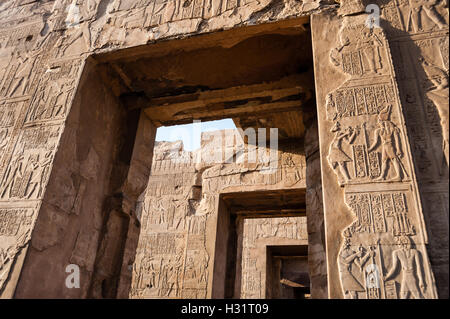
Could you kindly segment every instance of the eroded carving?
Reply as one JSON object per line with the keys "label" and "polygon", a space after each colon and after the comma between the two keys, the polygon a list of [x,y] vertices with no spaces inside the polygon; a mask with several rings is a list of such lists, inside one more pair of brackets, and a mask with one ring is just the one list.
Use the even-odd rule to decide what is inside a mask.
{"label": "eroded carving", "polygon": [[344,244],[339,254],[338,261],[338,267],[339,267],[341,283],[345,298],[348,299],[358,299],[358,292],[365,292],[365,288],[359,281],[355,276],[353,272],[358,270],[361,276],[361,270],[366,264],[370,257],[373,257],[374,253],[373,251],[367,252],[365,250],[361,245],[358,250],[354,251],[351,246],[351,242],[349,238],[345,238]]}
{"label": "eroded carving", "polygon": [[442,129],[442,144],[443,152],[448,166],[449,154],[449,101],[448,103],[449,95],[449,89],[448,70],[449,69],[445,70],[429,62],[424,59],[421,59],[424,69],[430,80],[433,83],[434,87],[431,87],[426,94],[433,102],[438,112],[440,118],[440,122]]}
{"label": "eroded carving", "polygon": [[17,144],[9,165],[6,169],[1,179],[0,196],[1,199],[38,199],[42,194],[50,173],[50,165],[53,159],[54,151],[59,135],[59,126],[51,126],[49,127],[38,127],[26,129],[23,131],[20,139]]}
{"label": "eroded carving", "polygon": [[422,292],[426,287],[422,270],[422,264],[420,252],[412,247],[411,239],[407,236],[400,236],[398,239],[400,248],[392,252],[392,267],[386,275],[385,278],[386,281],[392,279],[396,273],[398,268],[400,267],[400,272],[401,276],[400,283],[400,299],[407,299],[411,296],[415,299],[422,299],[423,296]]}
{"label": "eroded carving", "polygon": [[0,291],[3,290],[15,261],[17,254],[26,246],[30,239],[31,235],[31,230],[34,223],[34,211],[31,209],[25,209],[21,208],[19,209],[0,209],[0,287]]}

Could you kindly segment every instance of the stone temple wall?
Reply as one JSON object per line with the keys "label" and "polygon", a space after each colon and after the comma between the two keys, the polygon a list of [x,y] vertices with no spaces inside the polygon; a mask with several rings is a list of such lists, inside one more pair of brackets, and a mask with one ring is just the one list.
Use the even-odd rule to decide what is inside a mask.
{"label": "stone temple wall", "polygon": [[[220,210],[218,206],[220,194],[226,193],[230,191],[237,192],[299,188],[305,189],[305,174],[306,166],[302,143],[290,145],[288,150],[281,147],[277,154],[279,162],[270,173],[260,171],[269,168],[269,164],[259,161],[254,164],[236,129],[203,133],[201,150],[191,152],[184,151],[182,142],[156,142],[152,171],[147,188],[140,205],[142,210],[140,214],[141,229],[130,296],[134,298],[205,298],[211,296],[214,259],[216,249],[214,245]],[[258,218],[249,220],[262,224],[271,223],[265,234],[261,230],[243,233],[245,244],[240,258],[235,263],[254,260],[256,269],[252,270],[252,278],[243,277],[241,286],[243,290],[238,296],[261,298],[265,295],[264,286],[256,280],[256,275],[263,276],[266,260],[263,242],[255,246],[257,239],[265,238],[268,243],[277,244],[307,244],[306,217],[286,217],[282,218]],[[256,293],[253,289],[245,290],[248,280],[252,280],[252,284],[261,286]],[[268,152],[264,147],[253,148],[254,152]],[[264,249],[255,253],[252,247]],[[242,268],[242,273],[249,273],[249,269]],[[226,147],[220,148],[220,143]]]}
{"label": "stone temple wall", "polygon": [[[89,108],[110,101],[109,106],[114,109],[114,96],[107,97],[112,88],[100,80],[96,90],[101,94],[88,99],[90,86],[82,84],[100,79],[102,75],[93,71],[96,61],[87,62],[88,57],[187,36],[301,16],[321,9],[320,1],[299,2],[294,0],[276,1],[225,1],[85,0],[9,0],[0,2],[0,171],[1,261],[0,292],[2,297],[75,297],[102,296],[97,290],[106,278],[114,278],[109,286],[115,286],[121,275],[112,270],[117,262],[115,255],[108,250],[124,250],[119,247],[112,248],[102,238],[108,238],[108,220],[100,203],[90,201],[95,209],[82,208],[82,198],[89,203],[87,184],[92,186],[101,179],[116,179],[113,183],[95,191],[103,202],[110,197],[110,206],[122,206],[129,216],[135,211],[126,203],[114,203],[114,198],[126,188],[129,193],[124,197],[132,201],[142,192],[150,167],[153,136],[150,123],[140,125],[141,132],[148,133],[148,149],[140,151],[142,158],[138,159],[144,178],[136,179],[137,172],[129,172],[129,180],[122,176],[113,177],[110,171],[126,170],[130,163],[120,163],[120,154],[112,154],[103,159],[99,153],[120,148],[123,129],[110,145],[89,145],[90,141],[102,135],[100,131],[83,133],[86,118],[96,119],[106,128],[120,123],[97,113],[91,117]],[[65,267],[73,262],[80,263],[83,288],[69,291],[64,285]],[[135,234],[130,230],[135,227],[131,217],[130,222],[122,221],[114,232]],[[76,159],[74,165],[61,164],[60,170],[55,166],[57,149],[60,163]],[[46,186],[58,191],[46,198]],[[95,263],[105,263],[110,265],[95,270]],[[44,278],[46,285],[36,282],[31,278]],[[92,231],[84,228],[85,223],[91,220]],[[133,247],[131,243],[125,250],[132,255]],[[106,108],[105,113],[120,111]],[[98,247],[106,251],[97,255]],[[109,296],[117,294],[112,287]],[[123,271],[131,267],[125,263]],[[25,256],[28,265],[23,268]],[[98,171],[92,168],[103,165]],[[114,139],[113,135],[102,137]],[[114,167],[114,162],[122,168]]]}
{"label": "stone temple wall", "polygon": [[[444,2],[374,1],[382,9],[378,28],[367,28],[367,16],[361,13],[369,2],[343,1],[335,16],[314,15],[311,24],[322,25],[312,33],[315,59],[315,74],[319,128],[323,197],[327,238],[328,282],[329,295],[333,298],[431,298],[448,296],[448,271],[442,267],[448,264],[448,243],[440,241],[439,237],[448,238],[448,73],[448,6]],[[413,277],[398,269],[406,260],[400,261],[402,254],[415,254]],[[366,263],[366,270],[356,271],[355,262]],[[353,279],[366,277],[366,285],[356,283]],[[366,287],[370,281],[377,283],[370,289]],[[323,37],[325,30],[334,37]],[[354,260],[354,252],[360,255]]]}
{"label": "stone temple wall", "polygon": [[[308,237],[307,230],[306,217],[285,217],[283,218],[264,218],[240,219],[238,227],[242,227],[241,237],[239,242],[242,243],[241,254],[237,256],[240,263],[240,275],[235,279],[241,282],[235,284],[235,287],[240,287],[240,291],[235,292],[237,298],[254,299],[260,299],[269,297],[267,291],[271,282],[267,267],[267,246],[282,245],[302,245],[306,246]],[[318,294],[315,291],[314,295]]]}
{"label": "stone temple wall", "polygon": [[[310,16],[317,107],[305,110],[306,202],[316,213],[307,220],[310,255],[321,261],[326,249],[326,263],[314,268],[311,276],[321,283],[322,295],[334,298],[377,298],[448,297],[448,67],[449,14],[447,1],[373,0],[310,1],[286,0],[242,1],[222,0],[186,1],[126,0],[8,0],[0,2],[0,296],[4,298],[47,297],[69,298],[127,296],[131,280],[138,225],[134,204],[146,187],[151,166],[155,126],[142,114],[124,111],[111,83],[98,68],[98,57],[197,35],[284,21]],[[73,263],[81,267],[81,289],[67,289],[65,267]],[[417,255],[414,277],[407,277],[401,269],[401,253]],[[216,187],[219,174],[211,168],[203,173],[205,195]],[[376,4],[380,10],[379,28],[367,28],[367,18],[378,21],[376,9],[370,17],[364,10],[367,4]],[[375,286],[355,284],[353,278],[379,278]],[[353,261],[364,262],[364,271],[357,271]],[[260,183],[276,183],[276,176]],[[355,258],[347,265],[348,255]],[[125,145],[135,145],[131,151]]]}

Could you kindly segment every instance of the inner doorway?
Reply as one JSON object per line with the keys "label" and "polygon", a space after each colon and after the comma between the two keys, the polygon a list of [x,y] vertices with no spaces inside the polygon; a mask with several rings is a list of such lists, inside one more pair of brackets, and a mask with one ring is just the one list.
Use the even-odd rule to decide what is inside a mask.
{"label": "inner doorway", "polygon": [[308,245],[295,245],[283,246],[267,246],[267,293],[266,298],[271,299],[311,299],[310,288],[310,279],[308,267]]}
{"label": "inner doorway", "polygon": [[[293,19],[166,41],[90,56],[86,61],[54,162],[46,193],[33,235],[45,242],[39,251],[29,251],[16,296],[59,297],[125,298],[129,296],[133,281],[152,267],[163,277],[168,278],[163,285],[152,287],[155,295],[147,295],[149,285],[160,285],[153,278],[142,278],[142,286],[136,287],[135,296],[162,298],[212,298],[214,254],[215,237],[202,238],[211,217],[217,215],[214,206],[195,180],[188,197],[178,202],[188,212],[181,217],[186,221],[188,217],[197,222],[180,234],[167,229],[166,216],[161,216],[155,231],[150,233],[137,212],[136,205],[147,184],[154,159],[152,152],[156,128],[163,126],[191,123],[195,120],[207,121],[231,118],[239,129],[278,128],[278,139],[300,143],[305,133],[302,108],[315,106],[311,38],[308,16]],[[82,265],[83,286],[78,290],[63,289],[66,273],[56,271],[72,263]],[[211,212],[202,224],[199,216],[187,216],[191,207],[204,200]],[[162,206],[166,204],[162,197],[178,192],[181,187],[157,187],[153,189]],[[295,168],[288,165],[282,183],[291,184],[297,181]],[[198,277],[195,267],[202,258],[206,260],[203,266],[205,275]],[[47,286],[36,285],[34,278],[46,279]],[[149,252],[156,255],[137,263],[139,256],[148,257]],[[241,176],[244,183],[252,175],[248,173]],[[168,215],[177,208],[170,207],[163,212]],[[187,248],[180,252],[173,243]],[[194,166],[194,176],[202,175]],[[165,174],[158,183],[167,181]],[[167,287],[167,281],[174,281],[173,285]],[[198,245],[191,245],[193,237]],[[212,179],[208,187],[214,186]]]}
{"label": "inner doorway", "polygon": [[[161,278],[167,278],[166,283],[142,276],[142,285],[135,288],[133,296],[155,298],[207,298],[212,296],[215,237],[202,237],[216,207],[210,206],[212,213],[203,219],[188,214],[199,203],[211,204],[208,197],[202,202],[205,189],[201,190],[196,180],[187,198],[176,202],[188,212],[182,218],[190,228],[182,229],[179,234],[168,226],[166,215],[157,220],[158,225],[151,230],[141,222],[145,216],[138,216],[136,205],[147,184],[154,159],[152,151],[157,127],[191,123],[195,120],[208,121],[231,118],[239,129],[278,128],[278,140],[301,142],[305,132],[302,109],[307,106],[315,105],[311,40],[308,16],[295,19],[151,44],[93,56],[87,59],[54,164],[55,169],[61,169],[48,181],[48,195],[61,193],[61,181],[65,181],[74,188],[67,189],[69,201],[63,196],[47,199],[39,219],[47,233],[64,235],[64,247],[40,253],[32,252],[27,256],[30,271],[22,274],[24,284],[18,291],[29,291],[26,282],[34,282],[31,277],[46,278],[54,275],[35,265],[62,266],[74,262],[83,266],[84,286],[78,291],[65,291],[62,295],[76,295],[97,298],[128,298],[135,279],[153,267]],[[162,197],[177,196],[181,188],[157,186],[152,190],[163,206],[170,206],[164,213],[179,212],[171,200],[166,200]],[[53,206],[75,211],[70,220],[64,226],[53,222]],[[36,295],[45,294],[59,296],[65,278],[63,273],[44,290],[33,290]],[[288,176],[283,181],[289,184],[296,182],[296,171],[291,167],[287,167]],[[195,267],[203,258],[205,275],[198,277]],[[193,165],[193,176],[202,175]],[[74,158],[75,164],[69,167],[66,161]],[[73,255],[68,257],[66,252],[75,249]],[[173,243],[185,248],[178,251]],[[251,174],[241,176],[244,182]],[[190,245],[194,237],[198,245]],[[164,175],[158,183],[167,181]]]}
{"label": "inner doorway", "polygon": [[[238,193],[222,194],[220,202],[216,242],[213,289],[213,296],[217,298],[270,299],[304,299],[310,296],[309,285],[307,228],[305,212],[305,196],[304,189],[281,189],[274,191],[236,192]],[[222,265],[226,265],[224,270]]]}

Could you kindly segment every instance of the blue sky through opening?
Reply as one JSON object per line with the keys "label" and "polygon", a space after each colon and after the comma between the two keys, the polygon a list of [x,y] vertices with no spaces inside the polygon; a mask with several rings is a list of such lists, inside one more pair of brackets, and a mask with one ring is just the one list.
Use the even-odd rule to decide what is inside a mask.
{"label": "blue sky through opening", "polygon": [[237,129],[232,119],[224,119],[215,121],[201,122],[198,124],[189,124],[173,126],[163,127],[157,128],[156,141],[173,141],[182,140],[184,145],[184,149],[188,151],[192,151],[200,148],[200,144],[201,132],[220,130],[227,129]]}

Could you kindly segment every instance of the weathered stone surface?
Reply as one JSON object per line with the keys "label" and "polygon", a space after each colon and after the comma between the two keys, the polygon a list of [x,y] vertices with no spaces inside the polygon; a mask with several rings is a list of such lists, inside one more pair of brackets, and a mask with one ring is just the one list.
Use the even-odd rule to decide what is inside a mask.
{"label": "weathered stone surface", "polygon": [[[370,29],[365,26],[367,15],[362,14],[343,17],[336,15],[315,15],[312,19],[316,69],[316,88],[317,92],[325,216],[327,237],[328,285],[330,298],[437,298],[437,291],[431,265],[425,245],[429,243],[420,196],[419,181],[413,159],[413,154],[404,115],[409,109],[401,99],[395,79],[404,75],[395,73],[391,49],[392,30],[386,27],[386,32],[379,28]],[[443,22],[436,27],[449,36],[447,24]],[[426,5],[425,14],[436,14],[433,6]],[[374,285],[367,289],[374,274],[378,274]],[[441,209],[439,218],[443,221],[445,212]],[[324,75],[335,80],[326,82]],[[331,32],[335,37],[324,36],[324,31],[328,36]],[[335,45],[331,52],[326,48]],[[360,272],[354,265],[360,264]],[[415,118],[422,118],[416,113]],[[412,19],[416,13],[411,13]]]}
{"label": "weathered stone surface", "polygon": [[[221,194],[263,190],[305,187],[305,161],[301,153],[294,153],[292,147],[287,151],[281,148],[279,158],[279,166],[270,173],[261,172],[265,164],[261,162],[254,164],[248,163],[248,151],[237,131],[206,132],[202,136],[202,148],[195,152],[185,152],[181,142],[157,142],[152,170],[145,195],[142,199],[141,232],[134,269],[131,297],[138,298],[204,298],[213,294],[212,290],[220,288],[211,286],[215,262],[215,258],[222,258],[225,252],[207,243],[213,243],[216,236],[216,227],[223,227],[216,205]],[[253,236],[255,241],[261,237],[265,243],[254,243],[238,247],[236,263],[242,260],[242,268],[235,277],[242,278],[242,282],[236,282],[235,287],[242,286],[242,291],[236,292],[238,298],[259,298],[266,295],[264,284],[256,291],[251,292],[244,289],[249,286],[245,260],[259,258],[257,274],[264,277],[266,260],[265,245],[307,245],[307,238],[305,217],[287,217],[273,219],[263,218],[253,219],[263,227],[268,234],[253,230],[251,234],[245,228],[236,240],[247,242]],[[240,149],[244,151],[232,162],[226,160],[236,156]],[[258,247],[258,251],[250,252],[251,247]],[[260,147],[254,150],[260,152],[265,150]],[[253,227],[236,225],[236,228]],[[232,214],[231,210],[222,214]],[[216,147],[223,143],[224,147]]]}
{"label": "weathered stone surface", "polygon": [[[448,67],[448,4],[444,1],[416,1],[316,0],[191,0],[48,0],[40,1],[8,0],[0,2],[0,294],[2,298],[56,297],[60,298],[115,297],[158,297],[197,298],[250,293],[237,289],[238,278],[227,282],[218,274],[222,257],[215,252],[238,236],[229,231],[234,217],[237,202],[285,205],[284,197],[298,206],[290,192],[304,197],[311,293],[312,298],[448,298]],[[251,140],[239,146],[218,149],[212,141],[204,143],[201,155],[181,151],[180,145],[159,144],[160,153],[153,158],[154,137],[157,126],[188,123],[194,119],[211,120],[230,116],[240,129],[279,128],[279,165],[269,173],[261,171],[264,165],[235,160],[254,153]],[[71,263],[81,267],[81,288],[66,288],[66,268]],[[368,28],[367,4],[379,6],[381,28]],[[304,266],[304,262],[274,258],[272,271]],[[258,296],[283,295],[283,289],[274,288],[272,275],[265,292],[261,284]],[[380,287],[364,280],[377,274]],[[410,273],[401,269],[408,262],[414,266]],[[147,274],[163,273],[162,281]],[[163,185],[169,175],[174,185]],[[357,261],[362,265],[359,272],[352,264]],[[235,155],[231,163],[226,162],[230,153]]]}

